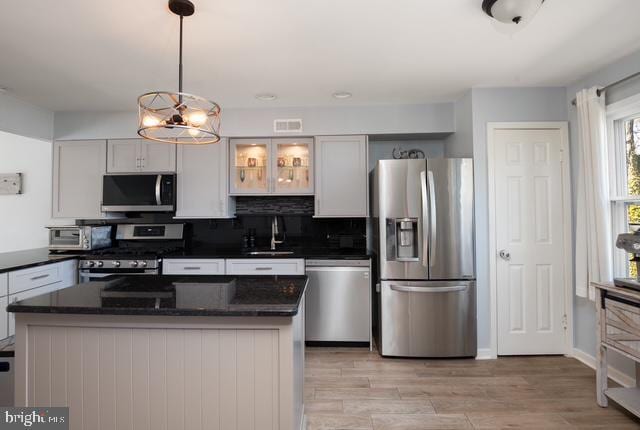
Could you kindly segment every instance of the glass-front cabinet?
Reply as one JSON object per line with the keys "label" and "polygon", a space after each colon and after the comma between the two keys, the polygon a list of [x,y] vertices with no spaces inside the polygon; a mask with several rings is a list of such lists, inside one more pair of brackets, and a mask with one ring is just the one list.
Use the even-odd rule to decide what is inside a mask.
{"label": "glass-front cabinet", "polygon": [[270,139],[232,139],[230,142],[230,194],[259,194],[268,193],[270,189],[270,160],[271,144]]}
{"label": "glass-front cabinet", "polygon": [[313,194],[313,138],[244,139],[230,139],[230,195],[262,195],[266,194],[295,195]]}
{"label": "glass-front cabinet", "polygon": [[275,165],[274,172],[273,192],[277,194],[313,194],[313,173],[312,169],[313,149],[313,138],[307,138],[305,139],[273,139],[272,144]]}

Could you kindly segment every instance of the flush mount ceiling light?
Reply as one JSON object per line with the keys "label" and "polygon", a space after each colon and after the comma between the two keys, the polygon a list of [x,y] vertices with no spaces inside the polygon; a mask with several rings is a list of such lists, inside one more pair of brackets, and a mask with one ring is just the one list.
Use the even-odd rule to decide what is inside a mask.
{"label": "flush mount ceiling light", "polygon": [[268,93],[260,93],[260,94],[255,95],[256,99],[263,101],[272,101],[277,99],[277,95],[276,94]]}
{"label": "flush mount ceiling light", "polygon": [[333,92],[333,97],[337,99],[344,99],[352,97],[352,94],[349,92],[343,91],[339,91],[334,93]]}
{"label": "flush mount ceiling light", "polygon": [[519,24],[527,21],[533,17],[545,0],[483,0],[482,8],[485,13],[498,21],[508,24]]}
{"label": "flush mount ceiling light", "polygon": [[188,0],[169,0],[168,4],[170,11],[180,17],[178,92],[160,91],[145,93],[138,98],[139,121],[138,128],[138,134],[144,138],[159,142],[185,144],[208,144],[220,142],[220,106],[214,102],[201,97],[183,92],[182,87],[182,51],[183,17],[192,15],[195,11],[194,5]]}

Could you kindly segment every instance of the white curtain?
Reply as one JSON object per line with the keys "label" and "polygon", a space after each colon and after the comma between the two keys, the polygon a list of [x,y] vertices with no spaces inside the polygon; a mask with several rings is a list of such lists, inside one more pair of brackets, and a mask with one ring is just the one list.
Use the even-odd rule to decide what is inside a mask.
{"label": "white curtain", "polygon": [[582,90],[576,94],[578,122],[578,155],[576,226],[575,242],[576,258],[576,292],[578,296],[594,299],[594,290],[589,286],[589,282],[612,281],[612,252],[611,213],[609,195],[608,156],[606,146],[606,116],[604,96],[597,96],[597,87],[592,88]]}

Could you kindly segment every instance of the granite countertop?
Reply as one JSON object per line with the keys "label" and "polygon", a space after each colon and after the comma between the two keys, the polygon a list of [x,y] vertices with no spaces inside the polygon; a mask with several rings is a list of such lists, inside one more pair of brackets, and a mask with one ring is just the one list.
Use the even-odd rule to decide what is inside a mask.
{"label": "granite countertop", "polygon": [[48,248],[39,248],[28,250],[3,253],[0,253],[0,273],[12,271],[48,264],[54,263],[66,260],[76,259],[79,256],[71,254],[49,254]]}
{"label": "granite countertop", "polygon": [[92,282],[78,285],[10,304],[6,310],[13,312],[76,314],[147,315],[180,316],[293,316],[297,314],[307,282],[307,276],[172,276],[162,275],[140,276],[119,276],[115,275]]}
{"label": "granite countertop", "polygon": [[[252,255],[249,252],[255,249],[231,248],[219,248],[202,246],[196,247],[190,251],[172,254],[165,256],[164,259],[179,258],[263,258],[295,258],[318,259],[359,259],[368,260],[372,256],[364,249],[333,249],[325,247],[278,247],[276,251],[293,251],[289,254],[267,255],[269,254]],[[257,251],[269,251],[269,248],[256,248]]]}
{"label": "granite countertop", "polygon": [[[163,258],[270,258],[341,259],[351,260],[370,259],[372,255],[363,249],[333,249],[326,247],[317,247],[313,246],[307,247],[300,246],[294,247],[279,247],[277,251],[293,251],[293,254],[275,255],[250,255],[248,250],[240,248],[220,248],[201,246],[190,251],[171,254]],[[48,248],[39,248],[30,250],[0,253],[0,273],[7,272],[84,257],[82,252],[74,253],[50,254]],[[259,248],[260,251],[268,251],[268,249]]]}

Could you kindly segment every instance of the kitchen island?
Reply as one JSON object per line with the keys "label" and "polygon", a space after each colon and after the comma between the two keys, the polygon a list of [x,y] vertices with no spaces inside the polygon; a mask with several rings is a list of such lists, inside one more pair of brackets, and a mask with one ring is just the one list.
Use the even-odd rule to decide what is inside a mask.
{"label": "kitchen island", "polygon": [[303,427],[304,309],[305,276],[112,276],[11,304],[7,311],[16,313],[16,406],[70,406],[70,429],[109,428],[198,429],[262,429],[297,430]]}

